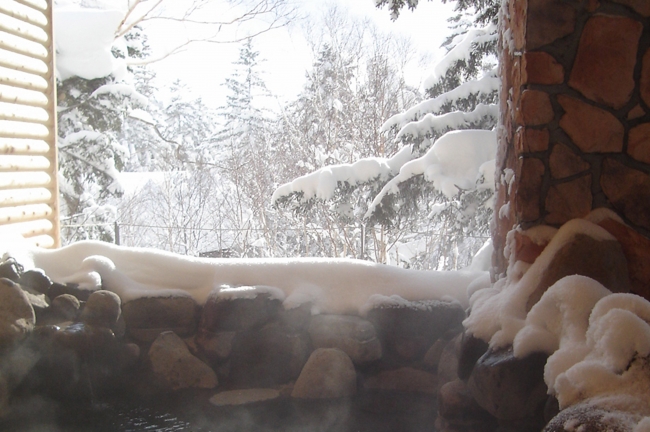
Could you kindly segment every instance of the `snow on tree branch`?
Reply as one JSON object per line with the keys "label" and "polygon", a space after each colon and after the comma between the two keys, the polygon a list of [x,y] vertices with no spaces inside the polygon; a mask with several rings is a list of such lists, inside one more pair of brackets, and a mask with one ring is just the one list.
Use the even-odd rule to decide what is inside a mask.
{"label": "snow on tree branch", "polygon": [[456,101],[461,99],[465,99],[473,95],[489,95],[498,91],[500,84],[500,80],[496,75],[496,70],[494,70],[477,80],[468,81],[455,88],[436,97],[424,101],[415,105],[404,112],[393,116],[386,121],[382,126],[381,131],[384,132],[388,131],[394,127],[404,128],[410,122],[421,118],[428,113],[435,113],[440,112],[445,105],[452,104]]}
{"label": "snow on tree branch", "polygon": [[424,156],[406,163],[401,168],[399,174],[386,184],[370,205],[365,217],[369,218],[386,195],[398,193],[400,184],[416,176],[421,175],[437,189],[450,199],[457,195],[462,190],[476,189],[477,180],[484,175],[483,188],[493,187],[494,160],[496,153],[496,135],[495,131],[475,130],[452,131],[439,138]]}
{"label": "snow on tree branch", "polygon": [[459,62],[468,62],[474,48],[496,42],[498,37],[497,25],[491,24],[483,28],[477,29],[472,29],[461,35],[455,36],[453,43],[453,48],[435,65],[433,75],[428,78],[424,83],[424,88],[431,88],[435,86],[442,77],[446,76],[448,71],[454,67]]}
{"label": "snow on tree branch", "polygon": [[460,129],[484,121],[486,117],[491,119],[496,123],[499,111],[498,106],[494,105],[478,104],[474,110],[470,112],[456,111],[440,115],[428,114],[418,121],[408,123],[397,134],[397,139],[407,135],[418,136],[424,136],[432,131],[441,132],[451,129]]}
{"label": "snow on tree branch", "polygon": [[314,198],[326,200],[332,198],[338,183],[347,183],[353,186],[379,178],[385,180],[399,172],[400,168],[412,158],[410,146],[405,146],[391,158],[367,158],[361,159],[351,164],[342,164],[323,167],[309,174],[295,179],[291,182],[279,186],[273,194],[272,201],[274,203],[281,198],[296,193],[303,193],[302,201]]}

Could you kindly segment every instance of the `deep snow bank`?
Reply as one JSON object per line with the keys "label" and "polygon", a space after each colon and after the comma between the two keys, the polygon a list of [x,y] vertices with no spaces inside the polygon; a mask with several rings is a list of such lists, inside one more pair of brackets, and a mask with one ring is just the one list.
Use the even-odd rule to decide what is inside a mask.
{"label": "deep snow bank", "polygon": [[164,294],[175,295],[190,295],[202,305],[213,288],[262,285],[281,289],[285,296],[284,306],[288,308],[307,302],[314,304],[314,312],[339,313],[358,313],[372,296],[398,296],[407,300],[452,299],[467,307],[467,287],[478,279],[482,284],[488,284],[485,271],[466,271],[446,272],[409,270],[357,260],[317,258],[267,259],[212,259],[188,257],[151,249],[122,247],[102,242],[84,241],[56,250],[10,248],[8,252],[24,265],[43,269],[55,282],[73,282],[89,288],[100,285],[119,294],[125,302],[138,297]]}

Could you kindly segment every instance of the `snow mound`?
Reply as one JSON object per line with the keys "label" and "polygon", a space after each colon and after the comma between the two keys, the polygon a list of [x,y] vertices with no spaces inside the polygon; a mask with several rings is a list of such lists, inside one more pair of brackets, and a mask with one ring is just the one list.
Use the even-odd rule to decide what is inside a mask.
{"label": "snow mound", "polygon": [[55,22],[55,38],[57,56],[56,61],[57,75],[60,80],[64,80],[73,76],[78,76],[87,80],[105,77],[125,67],[124,62],[114,57],[111,51],[116,31],[124,16],[124,12],[117,10],[88,9],[70,5],[55,8],[54,15]]}
{"label": "snow mound", "polygon": [[73,282],[89,288],[101,286],[116,293],[125,301],[148,296],[191,296],[200,304],[204,304],[211,292],[217,288],[220,295],[235,298],[267,293],[284,300],[284,308],[291,308],[310,302],[314,313],[358,314],[373,294],[387,296],[397,295],[408,301],[424,300],[453,299],[465,307],[468,303],[467,288],[473,281],[486,275],[485,271],[426,271],[410,270],[358,260],[318,258],[270,259],[213,259],[188,257],[152,249],[123,247],[101,242],[83,241],[55,250],[47,250],[32,248],[14,242],[5,256],[14,256],[27,268],[40,268],[55,282]]}

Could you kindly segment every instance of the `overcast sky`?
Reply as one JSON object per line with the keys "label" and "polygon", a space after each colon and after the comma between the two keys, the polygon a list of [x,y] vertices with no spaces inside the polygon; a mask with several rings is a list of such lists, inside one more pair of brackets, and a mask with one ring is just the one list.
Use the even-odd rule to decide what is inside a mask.
{"label": "overcast sky", "polygon": [[[404,10],[396,21],[392,21],[388,10],[375,8],[375,0],[294,0],[299,16],[315,18],[333,4],[350,11],[353,16],[368,18],[384,31],[411,37],[417,52],[406,77],[411,85],[418,85],[429,75],[435,61],[441,54],[439,46],[448,32],[446,19],[452,14],[450,4],[443,4],[438,0],[421,2],[415,11]],[[222,83],[232,72],[231,62],[237,60],[240,44],[197,44],[185,52],[152,65],[163,80],[171,80],[178,78],[188,83],[192,91],[203,98],[209,105],[218,106],[225,104],[225,95]],[[270,91],[282,101],[292,99],[301,89],[305,81],[305,73],[310,67],[314,59],[304,36],[304,20],[298,20],[288,27],[274,30],[255,39],[254,46],[265,60],[265,79]],[[162,31],[159,38],[174,40],[174,32]]]}

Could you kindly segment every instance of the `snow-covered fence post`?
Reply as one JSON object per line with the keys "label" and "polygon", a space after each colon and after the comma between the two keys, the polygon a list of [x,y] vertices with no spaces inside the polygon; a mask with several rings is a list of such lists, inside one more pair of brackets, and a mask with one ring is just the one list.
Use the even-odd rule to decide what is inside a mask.
{"label": "snow-covered fence post", "polygon": [[57,248],[60,244],[58,184],[57,180],[56,115],[56,96],[52,18],[53,3],[49,1],[39,1],[13,0],[0,2],[0,16],[2,16],[0,46],[0,134],[0,225],[11,224],[12,230],[27,238],[36,245]]}
{"label": "snow-covered fence post", "polygon": [[[502,6],[499,50],[502,86],[500,101],[499,147],[497,157],[497,194],[493,226],[495,279],[502,276],[508,266],[504,254],[507,234],[516,226],[525,229],[540,225],[557,227],[574,218],[584,217],[596,208],[607,208],[615,211],[625,224],[610,219],[598,222],[622,243],[627,258],[634,292],[650,299],[650,273],[643,264],[650,259],[650,108],[650,29],[645,24],[650,16],[650,3],[643,1],[572,2],[539,0],[505,0]],[[511,249],[517,259],[534,256],[539,246],[519,235]]]}

